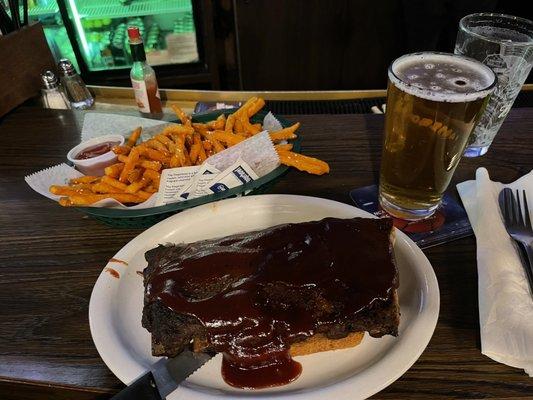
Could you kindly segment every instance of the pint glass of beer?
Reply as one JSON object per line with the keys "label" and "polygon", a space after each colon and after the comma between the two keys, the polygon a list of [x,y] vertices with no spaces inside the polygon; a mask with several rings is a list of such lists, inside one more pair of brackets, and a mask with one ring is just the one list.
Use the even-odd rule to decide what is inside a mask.
{"label": "pint glass of beer", "polygon": [[496,83],[496,78],[491,69],[478,61],[466,57],[445,53],[425,52],[405,55],[393,61],[388,71],[388,93],[385,126],[385,134],[381,165],[379,199],[382,208],[394,217],[410,220],[422,219],[430,216],[435,212],[459,162],[475,125],[484,109]]}

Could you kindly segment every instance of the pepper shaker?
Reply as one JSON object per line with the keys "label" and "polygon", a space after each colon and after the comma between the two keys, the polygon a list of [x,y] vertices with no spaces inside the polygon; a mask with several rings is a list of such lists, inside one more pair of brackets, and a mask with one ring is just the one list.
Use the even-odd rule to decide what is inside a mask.
{"label": "pepper shaker", "polygon": [[69,98],[70,104],[73,109],[87,109],[93,106],[94,102],[94,99],[81,78],[70,60],[66,59],[61,59],[58,64],[58,68],[61,76],[61,82],[65,88]]}

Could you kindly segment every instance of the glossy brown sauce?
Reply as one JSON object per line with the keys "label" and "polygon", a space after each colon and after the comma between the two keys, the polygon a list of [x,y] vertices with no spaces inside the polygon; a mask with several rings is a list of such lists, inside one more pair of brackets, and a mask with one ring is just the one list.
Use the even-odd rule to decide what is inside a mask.
{"label": "glossy brown sauce", "polygon": [[119,263],[123,264],[127,266],[128,264],[127,262],[119,259],[113,258],[112,257],[109,261],[110,263],[114,262],[115,263]]}
{"label": "glossy brown sauce", "polygon": [[[243,388],[261,388],[285,384],[297,378],[301,372],[301,366],[289,356],[290,344],[313,335],[317,328],[350,321],[376,301],[387,301],[397,284],[397,271],[392,261],[389,237],[392,226],[391,219],[341,219],[327,218],[316,222],[282,225],[264,230],[181,246],[178,257],[162,262],[146,283],[147,296],[150,301],[159,300],[175,312],[194,316],[206,327],[210,348],[224,354],[222,372],[225,381],[230,385]],[[312,299],[335,305],[333,310],[315,315],[293,299]],[[217,287],[215,291],[194,292],[197,287]],[[276,287],[278,295],[272,295],[271,287]],[[208,297],[201,296],[210,293]]]}
{"label": "glossy brown sauce", "polygon": [[269,361],[265,359],[261,365],[247,364],[245,359],[244,363],[227,353],[223,353],[222,372],[222,376],[225,382],[232,386],[247,389],[256,389],[277,386],[289,383],[298,378],[302,371],[302,367],[300,363],[292,359],[287,349],[282,351],[274,357],[271,353],[265,354],[265,357],[270,357]]}
{"label": "glossy brown sauce", "polygon": [[112,268],[108,267],[104,269],[106,270],[105,271],[109,273],[112,277],[117,278],[117,279],[121,277],[120,276],[119,272]]}
{"label": "glossy brown sauce", "polygon": [[112,147],[120,144],[120,142],[103,142],[105,143],[100,143],[89,147],[79,152],[75,157],[75,159],[80,160],[88,159],[96,157],[111,151]]}

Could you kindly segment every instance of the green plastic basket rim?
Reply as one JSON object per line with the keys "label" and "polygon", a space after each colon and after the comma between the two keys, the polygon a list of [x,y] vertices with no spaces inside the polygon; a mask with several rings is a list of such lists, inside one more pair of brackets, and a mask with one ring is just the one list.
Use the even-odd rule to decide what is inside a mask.
{"label": "green plastic basket rim", "polygon": [[[167,213],[172,213],[227,198],[249,193],[272,181],[287,172],[289,167],[284,165],[281,165],[266,175],[258,179],[235,188],[214,194],[161,206],[142,209],[122,209],[91,207],[76,207],[77,210],[90,215],[117,219],[124,218],[137,218],[150,216]],[[192,118],[193,122],[207,122],[215,119],[222,114],[228,115],[234,112],[236,109],[227,109],[194,115]],[[268,111],[262,110],[252,118],[252,122],[262,122]],[[293,151],[300,152],[300,139],[298,135],[296,139],[289,141],[293,146]],[[292,124],[284,118],[279,116],[275,116],[284,129]]]}

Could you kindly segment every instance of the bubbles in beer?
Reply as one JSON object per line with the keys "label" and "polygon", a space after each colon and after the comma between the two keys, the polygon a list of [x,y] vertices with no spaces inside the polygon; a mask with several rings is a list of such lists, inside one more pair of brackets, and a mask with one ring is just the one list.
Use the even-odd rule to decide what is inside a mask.
{"label": "bubbles in beer", "polygon": [[443,53],[416,53],[401,57],[394,62],[389,72],[389,79],[400,89],[412,95],[425,98],[430,100],[454,102],[472,101],[486,96],[495,79],[493,72],[486,66],[474,60]]}

